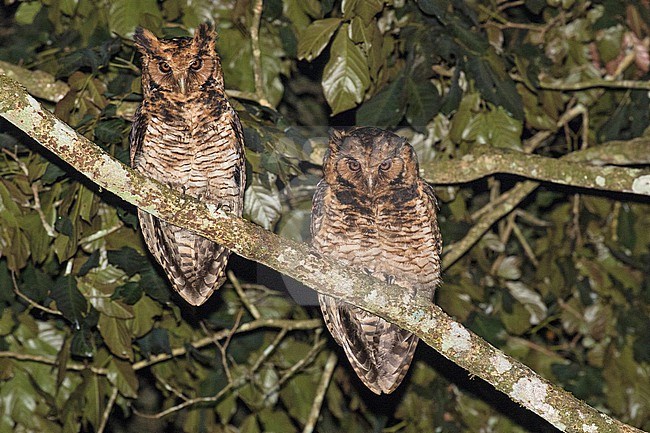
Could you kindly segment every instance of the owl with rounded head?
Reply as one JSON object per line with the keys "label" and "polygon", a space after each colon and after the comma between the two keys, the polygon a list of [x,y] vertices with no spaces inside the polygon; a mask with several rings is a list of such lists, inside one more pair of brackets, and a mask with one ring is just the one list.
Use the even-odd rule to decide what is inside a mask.
{"label": "owl with rounded head", "polygon": [[[403,287],[404,298],[416,302],[432,302],[434,292],[440,280],[442,242],[437,220],[437,203],[432,189],[419,175],[417,156],[412,146],[404,139],[390,132],[376,128],[363,127],[344,132],[332,131],[323,165],[323,176],[313,200],[311,228],[313,245],[316,250],[383,281]],[[415,335],[359,308],[325,295],[319,295],[319,301],[326,325],[336,341],[343,349],[357,375],[368,388],[377,394],[393,392],[403,380],[411,363],[418,341]]]}

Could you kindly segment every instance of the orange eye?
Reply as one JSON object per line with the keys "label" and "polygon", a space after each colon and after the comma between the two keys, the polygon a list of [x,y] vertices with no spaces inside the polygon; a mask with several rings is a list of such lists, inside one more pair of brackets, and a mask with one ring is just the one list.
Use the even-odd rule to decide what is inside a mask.
{"label": "orange eye", "polygon": [[159,70],[163,73],[169,73],[171,70],[171,68],[167,62],[161,62],[159,65]]}
{"label": "orange eye", "polygon": [[358,161],[354,160],[349,160],[347,163],[350,170],[355,172],[360,170],[360,164]]}
{"label": "orange eye", "polygon": [[197,58],[190,63],[190,68],[195,71],[196,71],[200,70],[203,64],[202,59],[198,58]]}
{"label": "orange eye", "polygon": [[392,161],[390,160],[386,160],[381,163],[379,167],[380,170],[385,171],[390,169],[392,165]]}

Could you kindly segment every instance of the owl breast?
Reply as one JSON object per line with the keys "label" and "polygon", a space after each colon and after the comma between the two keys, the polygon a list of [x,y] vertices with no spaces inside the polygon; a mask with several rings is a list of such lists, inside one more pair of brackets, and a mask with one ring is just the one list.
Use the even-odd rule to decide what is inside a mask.
{"label": "owl breast", "polygon": [[237,175],[224,176],[224,173],[235,174],[241,170],[242,152],[233,125],[235,114],[229,105],[221,104],[208,108],[206,104],[191,101],[163,110],[146,110],[160,114],[151,115],[147,124],[141,152],[136,161],[136,167],[158,180],[189,195],[209,201],[228,205],[237,214],[241,209],[241,176]]}
{"label": "owl breast", "polygon": [[345,200],[341,201],[342,192],[336,193],[328,189],[323,196],[323,221],[313,239],[315,247],[327,250],[345,263],[360,267],[381,279],[385,276],[394,277],[394,282],[407,288],[417,289],[421,295],[430,300],[439,278],[438,263],[439,257],[431,253],[439,248],[436,244],[439,235],[433,232],[430,216],[432,204],[427,196],[407,191],[373,199]]}

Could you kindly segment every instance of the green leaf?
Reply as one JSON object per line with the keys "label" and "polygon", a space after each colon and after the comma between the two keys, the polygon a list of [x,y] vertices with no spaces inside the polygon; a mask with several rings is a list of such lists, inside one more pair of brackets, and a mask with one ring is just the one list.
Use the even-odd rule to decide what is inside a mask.
{"label": "green leaf", "polygon": [[15,325],[16,325],[14,317],[11,309],[4,309],[0,317],[0,337],[3,336],[9,335],[12,331]]}
{"label": "green leaf", "polygon": [[218,414],[220,418],[220,422],[224,425],[228,424],[233,416],[237,410],[237,398],[234,393],[229,393],[220,400],[217,404],[215,409]]}
{"label": "green leaf", "polygon": [[101,314],[98,323],[98,327],[101,335],[104,341],[112,353],[118,357],[132,361],[134,356],[131,340],[131,335],[126,325],[126,321],[125,320]]}
{"label": "green leaf", "polygon": [[343,0],[341,8],[345,18],[350,19],[356,16],[361,17],[365,23],[370,22],[375,15],[382,11],[384,3],[384,0]]}
{"label": "green leaf", "polygon": [[100,423],[104,408],[104,398],[107,381],[104,377],[94,374],[90,374],[85,377],[85,387],[84,392],[85,400],[83,408],[83,418],[89,422],[94,426],[94,430],[97,431]]}
{"label": "green leaf", "polygon": [[162,15],[160,11],[156,0],[143,0],[139,1],[123,0],[113,0],[110,4],[108,19],[110,30],[125,38],[131,35],[137,26],[142,26],[150,30],[155,31],[160,28],[162,21]]}
{"label": "green leaf", "polygon": [[426,14],[436,16],[441,22],[445,23],[446,21],[445,16],[446,18],[447,12],[448,2],[444,0],[418,0],[417,3],[420,9]]}
{"label": "green leaf", "polygon": [[428,80],[416,83],[409,77],[406,81],[406,86],[408,97],[407,101],[406,118],[413,128],[419,131],[424,131],[426,126],[433,117],[440,111],[441,101],[440,95],[436,87]]}
{"label": "green leaf", "polygon": [[86,300],[77,287],[77,282],[75,278],[69,275],[57,278],[51,292],[51,297],[55,300],[58,310],[62,313],[64,317],[77,326],[82,322],[84,317],[87,312],[88,305]]}
{"label": "green leaf", "polygon": [[158,355],[156,354],[167,353],[171,355],[172,351],[167,330],[158,328],[154,328],[146,335],[138,340],[137,342],[140,349],[145,356]]}
{"label": "green leaf", "polygon": [[389,84],[383,89],[369,100],[362,104],[356,112],[356,124],[364,126],[375,126],[385,128],[391,128],[397,125],[403,117],[406,110],[406,106],[405,79],[401,74],[397,79]]}
{"label": "green leaf", "polygon": [[70,350],[71,354],[78,357],[87,358],[91,358],[95,355],[95,350],[92,332],[84,326],[80,327],[82,328],[73,333],[71,341]]}
{"label": "green leaf", "polygon": [[141,255],[138,251],[130,247],[125,247],[116,251],[107,251],[107,257],[109,262],[121,269],[130,277],[140,272],[148,267],[149,261],[146,256]]}
{"label": "green leaf", "polygon": [[143,296],[143,291],[139,284],[135,282],[128,282],[124,284],[117,287],[111,296],[111,300],[119,300],[123,301],[126,305],[133,305]]}
{"label": "green leaf", "polygon": [[322,84],[325,97],[332,110],[332,115],[336,114],[354,107],[362,101],[370,82],[367,60],[361,49],[348,38],[348,24],[344,24],[338,32],[330,49],[330,58],[325,67],[323,73]]}
{"label": "green leaf", "polygon": [[107,378],[114,386],[116,386],[121,395],[128,398],[137,398],[138,394],[139,382],[133,369],[131,364],[116,358],[113,358],[109,364]]}
{"label": "green leaf", "polygon": [[471,118],[463,133],[462,139],[469,141],[475,141],[482,144],[489,144],[496,147],[507,148],[515,150],[521,150],[522,146],[521,141],[521,136],[523,128],[523,124],[519,121],[513,118],[501,107],[497,107],[487,112],[483,111],[476,114]]}
{"label": "green leaf", "polygon": [[147,334],[152,328],[156,322],[155,318],[162,315],[162,306],[151,298],[147,296],[142,296],[133,306],[134,316],[132,320],[129,324],[132,334],[137,338]]}
{"label": "green leaf", "polygon": [[297,374],[280,390],[280,397],[290,415],[302,425],[306,422],[311,409],[311,401],[316,391],[317,384],[314,380],[314,376],[303,374]]}
{"label": "green leaf", "polygon": [[539,294],[520,281],[507,281],[505,284],[508,290],[513,297],[526,308],[530,314],[529,321],[531,325],[536,325],[546,318],[547,314],[547,308]]}
{"label": "green leaf", "polygon": [[239,431],[242,433],[261,433],[257,420],[255,415],[248,415],[241,424]]}
{"label": "green leaf", "polygon": [[260,225],[266,229],[271,230],[280,217],[282,208],[280,201],[280,195],[274,182],[264,186],[259,175],[254,175],[252,183],[246,190],[244,198],[244,213],[247,218]]}
{"label": "green leaf", "polygon": [[19,6],[15,13],[14,17],[17,23],[23,25],[33,24],[34,19],[43,6],[40,1],[31,1],[29,2],[22,2]]}
{"label": "green leaf", "polygon": [[492,50],[488,50],[487,55],[483,57],[471,57],[466,64],[466,71],[470,77],[474,79],[477,87],[485,99],[506,109],[516,119],[521,121],[524,117],[521,97],[517,92],[514,81],[508,75],[505,70],[502,59],[495,54]]}
{"label": "green leaf", "polygon": [[320,55],[331,39],[333,35],[338,28],[341,22],[341,18],[326,18],[328,19],[319,20],[312,22],[300,35],[298,45],[298,59],[304,59],[310,62]]}
{"label": "green leaf", "polygon": [[266,408],[258,413],[258,417],[266,432],[289,433],[297,431],[296,426],[291,421],[286,412],[278,410],[273,410],[270,408]]}

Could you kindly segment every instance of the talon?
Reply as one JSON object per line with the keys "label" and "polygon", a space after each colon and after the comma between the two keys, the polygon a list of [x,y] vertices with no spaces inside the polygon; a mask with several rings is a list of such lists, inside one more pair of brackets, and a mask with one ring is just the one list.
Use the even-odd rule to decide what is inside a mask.
{"label": "talon", "polygon": [[395,284],[396,278],[394,275],[385,274],[384,276],[387,283],[392,285]]}

